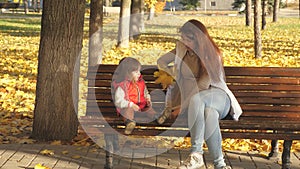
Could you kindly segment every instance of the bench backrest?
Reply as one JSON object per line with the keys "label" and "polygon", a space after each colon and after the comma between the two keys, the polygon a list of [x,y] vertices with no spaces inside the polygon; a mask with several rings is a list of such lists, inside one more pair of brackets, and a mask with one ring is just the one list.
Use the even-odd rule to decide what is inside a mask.
{"label": "bench backrest", "polygon": [[[294,68],[250,67],[225,67],[226,79],[228,86],[237,98],[243,110],[243,113],[240,119],[240,121],[232,125],[232,121],[225,120],[221,122],[221,127],[224,129],[229,129],[276,130],[274,129],[285,130],[300,131],[300,68]],[[102,115],[108,118],[116,116],[114,104],[112,99],[111,88],[111,81],[117,65],[100,65],[99,67],[90,69],[88,75],[89,85],[87,100],[87,115]],[[158,68],[155,66],[143,66],[142,73],[150,92],[156,91],[157,89],[161,89],[161,85],[154,82],[156,78],[152,75]],[[153,103],[157,104],[158,110],[162,110],[164,100],[160,97],[153,97]],[[285,123],[289,121],[289,126]],[[258,125],[254,125],[257,123],[262,123]],[[233,134],[229,137],[235,137]]]}

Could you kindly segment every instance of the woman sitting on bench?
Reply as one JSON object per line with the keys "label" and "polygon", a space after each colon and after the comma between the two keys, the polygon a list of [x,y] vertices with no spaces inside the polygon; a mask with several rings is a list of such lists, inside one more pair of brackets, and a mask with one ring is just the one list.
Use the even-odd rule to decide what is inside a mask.
{"label": "woman sitting on bench", "polygon": [[[191,169],[204,167],[203,156],[203,144],[205,140],[211,155],[213,156],[215,169],[230,169],[230,166],[226,166],[222,152],[222,138],[219,125],[219,120],[228,117],[237,120],[242,113],[241,107],[232,93],[228,88],[225,82],[225,75],[221,56],[221,52],[208,33],[206,27],[200,22],[196,20],[188,20],[180,29],[181,39],[177,44],[175,49],[160,57],[157,61],[159,68],[175,76],[176,85],[170,86],[167,92],[166,103],[166,107],[162,115],[156,120],[161,125],[171,115],[173,106],[178,106],[171,103],[172,97],[176,91],[180,91],[181,99],[180,109],[174,111],[180,111],[179,116],[187,116],[188,124],[190,131],[192,148],[189,158],[178,168],[183,169]],[[168,67],[170,63],[174,64],[173,70]]]}

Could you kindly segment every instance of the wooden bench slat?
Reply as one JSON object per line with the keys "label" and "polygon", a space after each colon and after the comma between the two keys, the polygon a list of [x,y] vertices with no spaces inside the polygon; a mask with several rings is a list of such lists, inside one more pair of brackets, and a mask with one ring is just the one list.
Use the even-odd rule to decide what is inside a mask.
{"label": "wooden bench slat", "polygon": [[227,76],[226,77],[226,81],[228,84],[235,83],[240,83],[244,84],[245,83],[245,79],[247,79],[247,83],[252,84],[280,84],[295,85],[299,84],[299,79],[294,77],[279,78],[275,78],[263,77],[265,78],[257,77],[247,78],[243,77],[239,77],[233,76],[235,77]]}
{"label": "wooden bench slat", "polygon": [[284,76],[291,77],[300,77],[299,70],[299,68],[295,68],[279,67],[238,67],[225,67],[226,76],[232,76],[230,75],[239,76],[253,76],[272,77],[286,77]]}
{"label": "wooden bench slat", "polygon": [[278,91],[266,92],[250,91],[234,91],[235,96],[241,98],[245,97],[249,97],[266,98],[270,98],[270,97],[275,99],[278,98],[300,98],[300,92],[282,92]]}

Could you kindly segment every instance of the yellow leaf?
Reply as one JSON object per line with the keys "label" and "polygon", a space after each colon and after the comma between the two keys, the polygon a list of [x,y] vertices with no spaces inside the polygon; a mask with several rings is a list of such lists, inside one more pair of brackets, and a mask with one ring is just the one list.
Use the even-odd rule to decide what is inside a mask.
{"label": "yellow leaf", "polygon": [[72,158],[74,159],[78,159],[82,157],[79,155],[73,155]]}
{"label": "yellow leaf", "polygon": [[54,141],[50,143],[52,144],[50,145],[61,145],[61,141]]}
{"label": "yellow leaf", "polygon": [[66,155],[66,154],[70,153],[66,150],[61,152],[63,153],[62,154]]}
{"label": "yellow leaf", "polygon": [[43,164],[38,164],[36,165],[35,165],[34,169],[51,169],[48,167],[41,165]]}
{"label": "yellow leaf", "polygon": [[51,155],[49,156],[54,155],[54,150],[50,150],[46,149],[40,152],[40,153],[44,155]]}

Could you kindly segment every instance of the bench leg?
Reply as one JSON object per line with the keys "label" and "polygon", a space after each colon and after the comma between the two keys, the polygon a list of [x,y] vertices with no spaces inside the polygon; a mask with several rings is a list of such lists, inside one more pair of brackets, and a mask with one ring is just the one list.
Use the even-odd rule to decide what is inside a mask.
{"label": "bench leg", "polygon": [[272,140],[271,143],[271,150],[269,154],[268,155],[269,160],[270,159],[275,158],[278,156],[279,147],[278,146],[278,140]]}
{"label": "bench leg", "polygon": [[291,148],[292,144],[292,140],[284,140],[283,148],[282,161],[282,169],[289,169],[291,168],[290,153]]}
{"label": "bench leg", "polygon": [[117,151],[118,151],[119,148],[118,137],[116,134],[105,134],[106,150],[106,163],[104,167],[106,169],[112,169],[113,167],[113,153]]}

